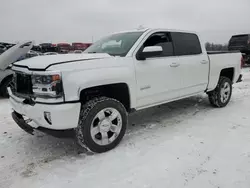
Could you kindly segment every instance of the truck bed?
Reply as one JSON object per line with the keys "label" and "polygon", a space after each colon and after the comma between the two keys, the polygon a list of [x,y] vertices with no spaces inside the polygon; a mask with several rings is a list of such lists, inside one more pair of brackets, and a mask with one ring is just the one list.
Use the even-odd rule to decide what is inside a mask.
{"label": "truck bed", "polygon": [[226,51],[222,51],[224,52],[207,52],[210,62],[209,78],[208,91],[213,90],[216,86],[218,82],[221,71],[221,70],[226,69],[232,69],[230,70],[234,72],[234,75],[232,79],[233,83],[236,83],[240,75],[241,71],[241,59],[242,55],[241,53],[236,51],[232,52]]}
{"label": "truck bed", "polygon": [[233,53],[240,53],[240,51],[207,51],[208,56],[209,55],[218,54]]}

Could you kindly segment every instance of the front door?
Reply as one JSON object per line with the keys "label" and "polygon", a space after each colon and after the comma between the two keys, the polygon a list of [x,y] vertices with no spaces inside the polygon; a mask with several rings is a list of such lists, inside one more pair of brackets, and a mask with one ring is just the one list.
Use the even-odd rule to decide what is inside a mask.
{"label": "front door", "polygon": [[181,74],[179,70],[179,65],[174,55],[173,48],[173,44],[169,32],[157,32],[151,34],[147,39],[142,42],[143,43],[140,49],[137,53],[141,53],[144,48],[148,46],[161,46],[163,50],[162,54],[160,55],[150,57],[143,60],[139,60],[135,59],[135,63],[137,84],[137,107],[142,108],[157,104],[163,103],[174,99],[179,97],[179,91],[181,88],[180,84],[180,80]]}

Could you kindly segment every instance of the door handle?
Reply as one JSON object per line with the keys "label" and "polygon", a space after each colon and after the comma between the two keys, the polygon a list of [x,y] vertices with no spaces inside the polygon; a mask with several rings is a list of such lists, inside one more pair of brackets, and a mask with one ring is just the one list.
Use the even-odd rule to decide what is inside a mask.
{"label": "door handle", "polygon": [[181,64],[177,63],[173,62],[175,63],[170,64],[170,67],[176,67],[181,66],[179,65]]}
{"label": "door handle", "polygon": [[209,62],[207,60],[203,60],[199,63],[203,64],[207,64]]}

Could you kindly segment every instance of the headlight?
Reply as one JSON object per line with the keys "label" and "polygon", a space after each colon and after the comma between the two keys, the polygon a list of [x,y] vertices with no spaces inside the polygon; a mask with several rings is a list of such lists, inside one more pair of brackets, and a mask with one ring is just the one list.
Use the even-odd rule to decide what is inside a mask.
{"label": "headlight", "polygon": [[63,96],[63,90],[61,76],[60,74],[42,75],[33,74],[32,77],[32,87],[34,95],[39,97],[46,98],[58,98]]}

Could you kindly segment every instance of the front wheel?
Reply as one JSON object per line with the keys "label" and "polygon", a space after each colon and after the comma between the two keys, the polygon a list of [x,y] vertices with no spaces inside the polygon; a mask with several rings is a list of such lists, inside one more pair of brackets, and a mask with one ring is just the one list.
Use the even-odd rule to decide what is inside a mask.
{"label": "front wheel", "polygon": [[217,87],[212,91],[208,93],[209,100],[212,106],[217,107],[225,107],[229,102],[231,98],[232,92],[232,82],[229,78],[225,77],[220,77]]}
{"label": "front wheel", "polygon": [[76,130],[76,136],[79,144],[83,147],[93,152],[100,153],[108,151],[114,148],[119,144],[123,137],[124,137],[127,125],[127,113],[125,107],[118,101],[114,99],[104,97],[100,97],[89,101],[84,105],[83,105],[80,113],[80,117],[78,126]]}

